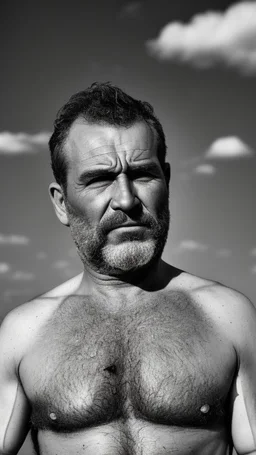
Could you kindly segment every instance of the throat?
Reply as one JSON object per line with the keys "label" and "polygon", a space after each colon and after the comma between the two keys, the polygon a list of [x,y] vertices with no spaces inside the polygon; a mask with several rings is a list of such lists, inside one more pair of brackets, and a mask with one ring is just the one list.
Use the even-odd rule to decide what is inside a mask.
{"label": "throat", "polygon": [[92,295],[96,292],[100,296],[107,296],[113,298],[115,295],[119,300],[122,296],[127,297],[129,294],[129,299],[132,299],[133,295],[139,294],[143,291],[158,291],[164,289],[172,279],[176,278],[181,272],[181,270],[167,264],[162,260],[158,260],[152,264],[130,272],[119,275],[105,275],[93,270],[87,265],[79,288],[78,293],[82,295],[88,294]]}

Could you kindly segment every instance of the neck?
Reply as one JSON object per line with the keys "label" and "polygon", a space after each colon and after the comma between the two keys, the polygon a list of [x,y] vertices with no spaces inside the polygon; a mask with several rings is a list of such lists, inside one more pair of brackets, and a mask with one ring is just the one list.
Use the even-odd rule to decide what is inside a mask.
{"label": "neck", "polygon": [[172,279],[179,274],[179,270],[169,265],[160,259],[151,266],[137,270],[133,272],[116,276],[105,275],[95,271],[87,265],[84,268],[84,274],[79,289],[79,293],[84,294],[102,294],[106,297],[112,297],[117,296],[120,300],[120,296],[124,295],[131,298],[132,296],[137,295],[144,291],[149,292],[154,292],[165,288]]}

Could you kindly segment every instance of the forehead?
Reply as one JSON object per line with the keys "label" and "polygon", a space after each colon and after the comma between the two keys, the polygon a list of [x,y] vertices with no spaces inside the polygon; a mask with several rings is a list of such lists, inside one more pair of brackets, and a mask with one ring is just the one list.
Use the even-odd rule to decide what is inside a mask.
{"label": "forehead", "polygon": [[128,164],[136,161],[157,159],[157,137],[155,131],[144,122],[138,122],[129,127],[122,127],[105,124],[88,124],[82,119],[77,119],[71,127],[65,145],[65,149],[70,169],[78,167],[103,165],[113,165],[116,160]]}

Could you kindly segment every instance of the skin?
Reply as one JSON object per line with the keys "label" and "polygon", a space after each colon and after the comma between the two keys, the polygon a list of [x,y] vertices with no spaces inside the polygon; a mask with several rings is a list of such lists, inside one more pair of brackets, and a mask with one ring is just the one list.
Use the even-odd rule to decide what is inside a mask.
{"label": "skin", "polygon": [[[145,259],[145,265],[151,264],[152,257],[155,252],[153,248],[152,233],[149,229],[148,223],[152,221],[156,224],[159,219],[159,208],[163,205],[162,200],[168,207],[168,195],[167,191],[170,175],[170,169],[168,163],[163,170],[156,155],[157,142],[154,132],[142,122],[131,128],[114,128],[98,125],[86,125],[83,120],[77,120],[71,129],[66,147],[68,151],[70,167],[68,175],[68,186],[67,197],[63,199],[63,195],[59,185],[53,184],[50,189],[54,205],[60,221],[71,228],[71,232],[79,250],[82,261],[89,275],[93,272],[99,272],[101,280],[103,275],[108,279],[109,275],[122,275],[122,279],[132,280],[132,273],[130,263],[132,256],[144,256],[143,247],[151,252]],[[115,256],[112,266],[101,266],[105,255],[98,266],[93,263],[93,258],[100,247],[97,242],[91,259],[81,245],[86,244],[87,250],[91,248],[94,238],[98,239],[100,234],[105,238],[105,253],[111,261],[111,251]],[[107,233],[96,232],[96,228],[101,225],[106,226]],[[131,235],[132,242],[122,242],[122,236]],[[136,276],[143,266],[135,262]],[[145,241],[134,242],[134,234]],[[123,224],[132,222],[135,226],[127,228]],[[109,232],[109,226],[117,228],[119,224],[120,229],[113,229]],[[123,270],[124,265],[128,263],[128,270]],[[91,177],[91,171],[98,172]],[[166,225],[166,231],[164,235],[166,238],[168,226]],[[138,249],[131,254],[130,249]],[[154,169],[144,169],[150,166]],[[145,224],[147,228],[138,225]],[[102,134],[107,137],[101,138]]]}
{"label": "skin", "polygon": [[[89,125],[78,119],[71,128],[66,145],[69,162],[67,196],[56,182],[49,189],[59,221],[70,228],[84,265],[84,273],[36,299],[13,310],[4,320],[0,334],[0,454],[17,454],[27,433],[29,418],[41,425],[37,438],[41,455],[108,454],[160,455],[173,454],[222,455],[230,453],[232,445],[243,455],[256,453],[256,394],[255,388],[256,366],[256,311],[247,298],[239,293],[214,282],[196,277],[165,263],[160,257],[161,247],[153,237],[154,223],[143,224],[142,220],[158,220],[168,194],[170,172],[168,164],[162,170],[157,156],[156,137],[150,128],[142,122],[125,129],[106,125]],[[102,267],[91,253],[98,232],[102,232]],[[139,164],[154,164],[154,172],[135,174],[133,169]],[[82,174],[96,168],[102,171],[100,179],[92,181]],[[120,227],[128,222],[134,226]],[[105,174],[111,168],[111,178]]]}

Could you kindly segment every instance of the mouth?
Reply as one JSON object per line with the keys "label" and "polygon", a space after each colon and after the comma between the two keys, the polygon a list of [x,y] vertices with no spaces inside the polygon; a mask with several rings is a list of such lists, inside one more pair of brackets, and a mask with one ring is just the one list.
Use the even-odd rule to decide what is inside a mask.
{"label": "mouth", "polygon": [[111,230],[117,230],[115,229],[122,230],[127,230],[125,229],[133,230],[137,229],[146,228],[146,226],[142,224],[129,223],[125,224],[124,224],[116,226]]}
{"label": "mouth", "polygon": [[117,225],[112,227],[108,234],[109,241],[112,241],[115,245],[116,241],[119,245],[120,242],[133,241],[137,240],[138,241],[145,241],[148,236],[148,228],[149,227],[144,224],[138,223],[132,223],[128,222],[123,224]]}

